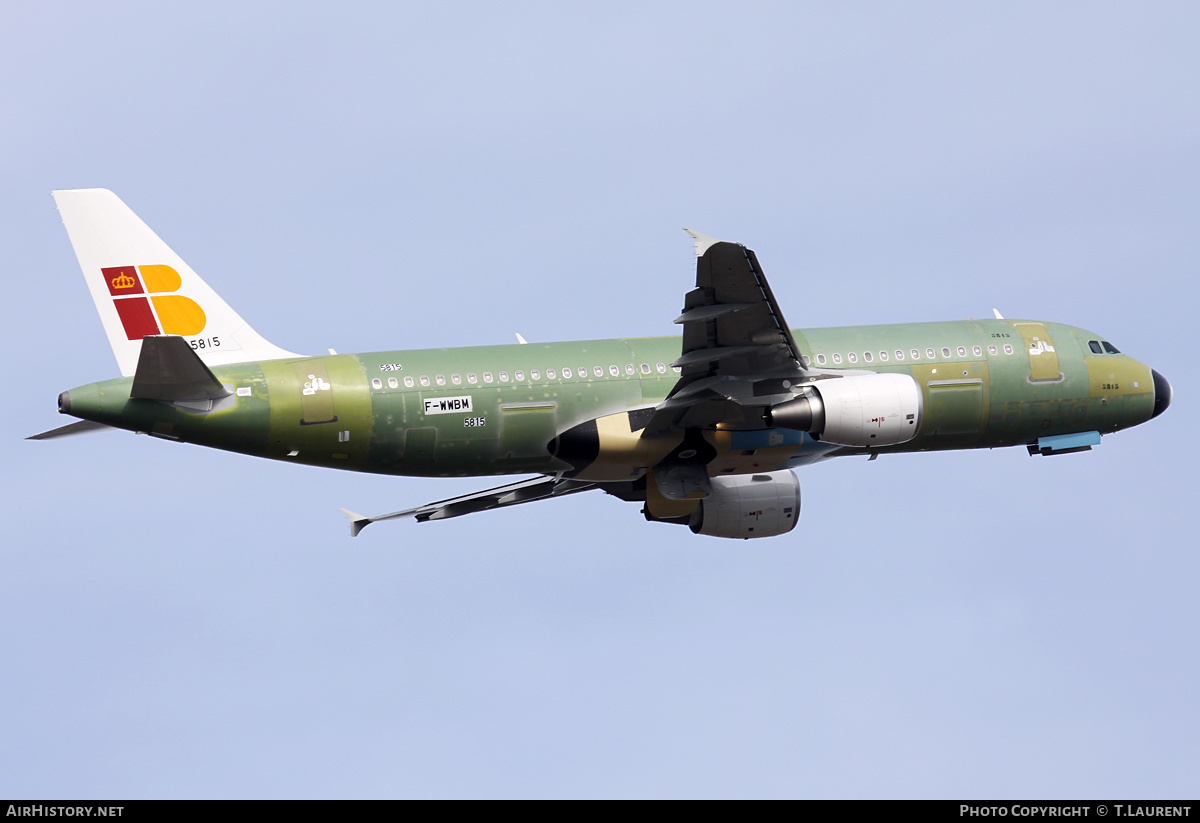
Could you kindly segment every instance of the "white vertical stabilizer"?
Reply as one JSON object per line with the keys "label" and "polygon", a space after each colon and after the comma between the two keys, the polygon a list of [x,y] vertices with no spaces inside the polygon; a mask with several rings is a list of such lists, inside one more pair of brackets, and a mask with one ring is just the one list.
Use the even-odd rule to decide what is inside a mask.
{"label": "white vertical stabilizer", "polygon": [[121,371],[124,376],[134,375],[144,335],[181,335],[208,366],[300,356],[274,346],[259,335],[117,196],[105,189],[56,190],[53,195]]}

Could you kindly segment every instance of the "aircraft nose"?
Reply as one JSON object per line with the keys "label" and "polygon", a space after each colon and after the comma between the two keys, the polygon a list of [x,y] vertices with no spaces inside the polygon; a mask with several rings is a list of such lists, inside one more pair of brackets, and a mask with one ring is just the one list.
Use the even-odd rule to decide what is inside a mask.
{"label": "aircraft nose", "polygon": [[1152,418],[1156,417],[1163,413],[1171,403],[1173,392],[1171,385],[1160,373],[1152,369],[1152,374],[1155,398]]}

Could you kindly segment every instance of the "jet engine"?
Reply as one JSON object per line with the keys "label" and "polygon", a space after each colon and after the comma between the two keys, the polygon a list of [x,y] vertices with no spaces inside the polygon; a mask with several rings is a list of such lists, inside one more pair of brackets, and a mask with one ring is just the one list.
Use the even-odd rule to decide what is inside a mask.
{"label": "jet engine", "polygon": [[784,470],[762,474],[712,477],[712,494],[701,501],[688,523],[693,532],[720,537],[746,539],[779,535],[791,531],[797,525],[801,504],[799,480],[791,471]]}
{"label": "jet engine", "polygon": [[881,373],[821,380],[806,387],[809,392],[768,410],[767,421],[770,426],[807,431],[825,442],[854,447],[890,446],[906,442],[915,437],[920,427],[923,403],[921,387],[909,374]]}

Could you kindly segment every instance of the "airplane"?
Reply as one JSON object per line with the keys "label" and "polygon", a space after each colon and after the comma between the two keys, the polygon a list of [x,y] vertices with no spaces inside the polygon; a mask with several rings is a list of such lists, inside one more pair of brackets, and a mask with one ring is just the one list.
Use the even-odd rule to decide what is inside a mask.
{"label": "airplane", "polygon": [[685,293],[678,336],[584,341],[496,346],[304,356],[278,348],[259,335],[111,191],[82,188],[53,194],[122,375],[60,393],[57,410],[81,420],[29,439],[46,439],[110,428],[301,464],[384,474],[430,477],[534,475],[493,488],[369,518],[345,509],[353,537],[372,522],[402,518],[425,522],[594,490],[642,504],[646,520],[689,526],[695,534],[744,539],[782,535],[796,528],[802,503],[796,467],[839,456],[1025,445],[1031,455],[1051,456],[1090,450],[1106,435],[1151,420],[1171,405],[1172,387],[1160,373],[1122,353],[1100,334],[1053,322],[1007,319],[995,310],[993,319],[809,329],[790,329],[752,250],[689,230],[697,258],[696,287]]}

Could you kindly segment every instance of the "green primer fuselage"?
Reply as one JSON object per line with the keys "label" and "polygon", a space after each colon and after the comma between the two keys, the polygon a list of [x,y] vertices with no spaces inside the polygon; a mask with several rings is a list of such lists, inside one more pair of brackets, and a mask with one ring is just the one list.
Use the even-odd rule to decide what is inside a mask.
{"label": "green primer fuselage", "polygon": [[[548,449],[556,435],[588,421],[659,404],[679,379],[669,364],[681,354],[678,336],[372,353],[263,361],[212,367],[212,373],[235,394],[210,410],[130,397],[131,377],[90,384],[69,391],[69,413],[88,420],[174,440],[298,463],[387,474],[430,476],[479,476],[571,470]],[[1085,431],[1112,432],[1150,420],[1156,406],[1151,368],[1119,353],[1094,353],[1088,343],[1102,338],[1076,327],[1035,321],[983,320],[795,330],[795,340],[814,370],[896,372],[913,375],[922,389],[924,409],[917,437],[901,445],[870,449],[872,453],[994,447],[1034,443],[1038,438]],[[792,466],[839,454],[865,453],[863,449],[834,447],[791,432],[776,440],[770,468]],[[643,456],[630,453],[627,464],[608,471],[627,478],[645,470]],[[731,456],[724,472],[763,471],[754,457],[743,463]],[[713,441],[731,455],[752,455],[754,449],[718,437]]]}

